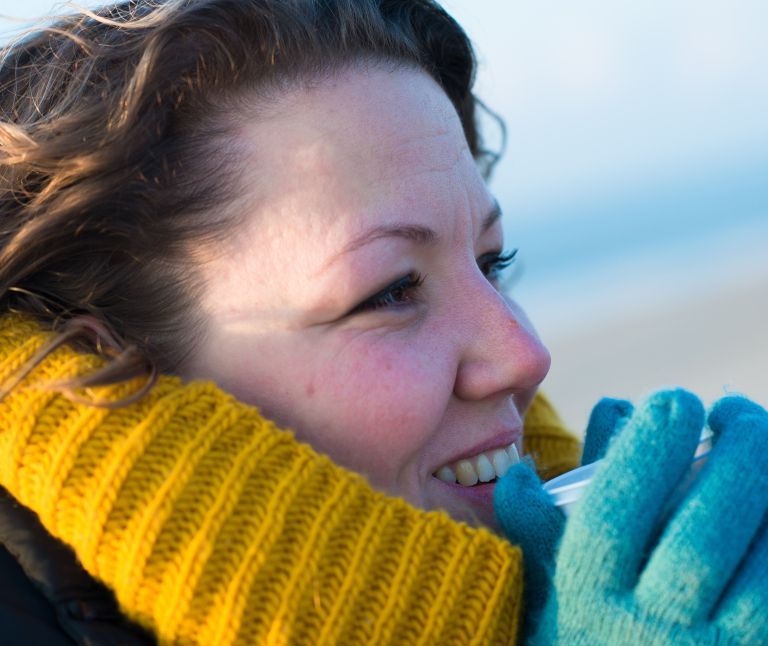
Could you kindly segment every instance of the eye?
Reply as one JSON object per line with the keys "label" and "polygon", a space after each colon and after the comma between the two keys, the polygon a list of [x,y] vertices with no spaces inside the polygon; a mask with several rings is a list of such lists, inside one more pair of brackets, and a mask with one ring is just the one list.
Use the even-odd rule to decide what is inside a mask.
{"label": "eye", "polygon": [[502,272],[514,263],[518,250],[514,249],[507,252],[493,252],[482,255],[477,260],[478,266],[490,282],[497,282],[500,278]]}
{"label": "eye", "polygon": [[403,306],[412,303],[416,298],[420,287],[424,281],[424,277],[416,273],[412,273],[397,280],[382,290],[369,297],[348,313],[351,315],[386,308]]}

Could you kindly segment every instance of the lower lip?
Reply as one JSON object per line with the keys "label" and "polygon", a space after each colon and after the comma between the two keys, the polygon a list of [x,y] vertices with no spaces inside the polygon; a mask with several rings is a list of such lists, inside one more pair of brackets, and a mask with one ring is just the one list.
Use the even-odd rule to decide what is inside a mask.
{"label": "lower lip", "polygon": [[455,483],[450,483],[434,478],[449,489],[452,495],[457,496],[471,505],[472,508],[482,511],[487,518],[495,517],[493,501],[495,486],[496,482],[481,483],[468,487]]}

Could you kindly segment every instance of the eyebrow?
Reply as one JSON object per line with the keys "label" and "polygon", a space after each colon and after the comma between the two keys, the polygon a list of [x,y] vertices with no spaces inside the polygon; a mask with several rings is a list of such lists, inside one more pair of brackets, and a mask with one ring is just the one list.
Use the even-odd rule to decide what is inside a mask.
{"label": "eyebrow", "polygon": [[481,226],[481,233],[485,233],[500,219],[502,214],[500,206],[495,199],[489,212],[485,217]]}
{"label": "eyebrow", "polygon": [[[380,225],[371,229],[347,243],[342,250],[333,256],[325,265],[324,269],[331,265],[340,257],[382,238],[399,238],[412,241],[422,245],[426,245],[432,243],[438,238],[438,234],[431,228],[419,225],[403,224]],[[486,233],[501,216],[501,208],[495,199],[493,205],[484,218],[481,227],[481,233]]]}

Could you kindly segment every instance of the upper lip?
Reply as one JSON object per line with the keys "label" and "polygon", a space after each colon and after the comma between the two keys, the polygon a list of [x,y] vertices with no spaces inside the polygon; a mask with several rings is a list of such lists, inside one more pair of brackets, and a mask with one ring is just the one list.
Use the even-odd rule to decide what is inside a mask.
{"label": "upper lip", "polygon": [[522,435],[522,427],[518,426],[513,428],[504,430],[485,440],[440,463],[435,470],[440,469],[442,466],[454,463],[460,460],[469,458],[490,450],[505,448],[511,444],[516,443]]}

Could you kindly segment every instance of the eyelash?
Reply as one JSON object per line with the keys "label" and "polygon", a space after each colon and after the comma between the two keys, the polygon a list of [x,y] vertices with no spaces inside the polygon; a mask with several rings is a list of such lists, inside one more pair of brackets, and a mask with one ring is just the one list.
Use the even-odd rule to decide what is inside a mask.
{"label": "eyelash", "polygon": [[496,282],[499,280],[501,273],[515,262],[518,251],[518,249],[513,249],[507,252],[494,252],[481,256],[478,260],[478,265],[483,273],[490,282]]}
{"label": "eyelash", "polygon": [[424,276],[416,273],[412,273],[399,279],[379,292],[368,298],[353,309],[349,314],[354,314],[366,311],[371,311],[381,309],[387,307],[393,307],[402,306],[412,302],[418,290],[424,281]]}
{"label": "eyelash", "polygon": [[[416,273],[410,273],[368,298],[353,309],[349,315],[391,307],[400,307],[412,303],[418,295],[418,291],[425,279],[423,275]],[[498,281],[501,273],[514,263],[518,250],[514,249],[508,252],[494,252],[482,255],[477,261],[479,267],[488,280],[493,283]]]}

